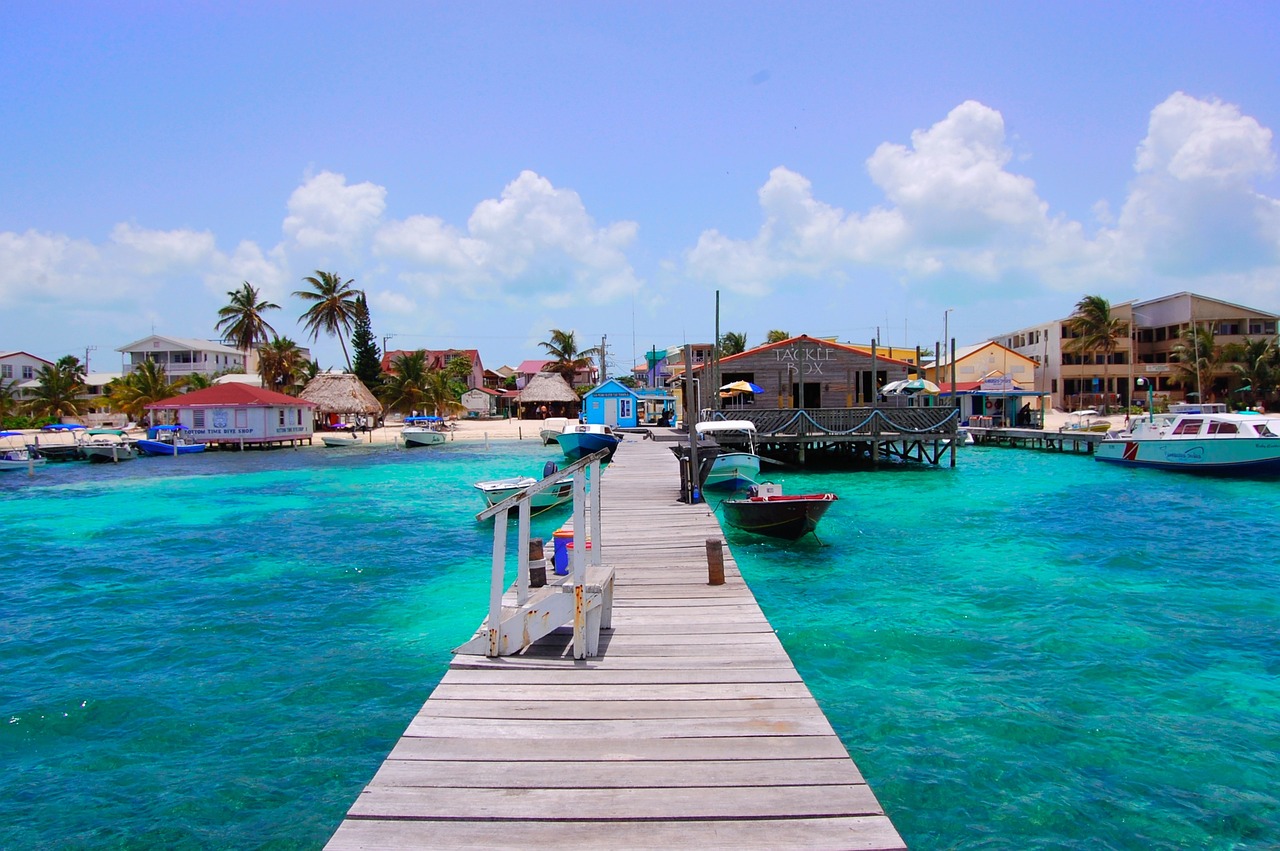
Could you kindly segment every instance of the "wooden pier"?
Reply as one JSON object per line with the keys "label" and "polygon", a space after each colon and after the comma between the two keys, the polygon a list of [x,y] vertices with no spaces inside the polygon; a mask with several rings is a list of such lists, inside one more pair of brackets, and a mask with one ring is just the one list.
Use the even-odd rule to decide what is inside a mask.
{"label": "wooden pier", "polygon": [[724,546],[725,585],[708,585],[707,541],[723,535],[708,506],[680,504],[677,460],[665,445],[632,437],[623,443],[603,478],[599,546],[616,579],[610,628],[600,634],[598,655],[575,660],[571,632],[558,630],[516,656],[458,656],[327,845],[332,849],[371,848],[831,848],[894,849],[906,847],[795,669]]}
{"label": "wooden pier", "polygon": [[1097,445],[1108,436],[1105,432],[1093,432],[1085,430],[1069,429],[1058,431],[1017,428],[975,428],[971,427],[967,430],[973,435],[975,443],[982,445],[993,445],[1082,454],[1093,454]]}

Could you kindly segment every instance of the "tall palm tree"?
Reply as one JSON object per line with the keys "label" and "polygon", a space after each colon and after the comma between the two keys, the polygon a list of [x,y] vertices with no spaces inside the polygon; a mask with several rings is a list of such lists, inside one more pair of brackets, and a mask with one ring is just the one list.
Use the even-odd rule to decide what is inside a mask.
{"label": "tall palm tree", "polygon": [[264,318],[266,310],[279,309],[278,305],[262,299],[257,289],[246,280],[240,289],[226,292],[231,302],[218,311],[219,319],[215,326],[226,343],[244,352],[246,373],[248,369],[250,352],[255,344],[267,342],[275,330]]}
{"label": "tall palm tree", "polygon": [[293,340],[276,336],[271,341],[259,349],[259,373],[264,387],[291,394],[295,390],[304,360],[302,352]]}
{"label": "tall palm tree", "polygon": [[1265,399],[1276,386],[1277,380],[1276,358],[1277,351],[1273,341],[1267,338],[1252,340],[1247,338],[1239,347],[1238,354],[1231,366],[1231,371],[1240,378],[1243,386],[1249,387],[1248,394],[1252,400]]}
{"label": "tall palm tree", "polygon": [[592,358],[600,353],[598,348],[578,350],[574,331],[552,329],[550,339],[540,344],[555,361],[544,370],[559,373],[571,386],[576,373],[593,365]]}
{"label": "tall palm tree", "polygon": [[721,336],[720,343],[720,354],[723,356],[729,356],[741,353],[746,350],[747,344],[747,334],[738,332],[726,332]]}
{"label": "tall palm tree", "polygon": [[384,373],[380,389],[380,397],[389,410],[404,412],[423,409],[429,370],[426,361],[426,353],[423,349],[399,355],[392,361],[390,373]]}
{"label": "tall palm tree", "polygon": [[1216,343],[1216,336],[1210,324],[1202,327],[1194,323],[1182,330],[1179,335],[1180,342],[1172,347],[1170,367],[1172,367],[1171,382],[1183,387],[1194,387],[1198,402],[1203,402],[1203,386],[1206,379],[1211,381],[1221,362],[1221,352]]}
{"label": "tall palm tree", "polygon": [[45,365],[35,374],[39,385],[31,394],[27,406],[34,416],[41,417],[47,416],[59,419],[66,415],[78,415],[87,388],[84,382],[84,368],[74,356],[65,356],[52,366]]}
{"label": "tall palm tree", "polygon": [[171,382],[163,366],[155,361],[144,360],[128,375],[114,381],[108,387],[108,394],[113,407],[128,414],[134,421],[138,420],[145,415],[147,405],[176,396],[187,384],[186,378]]}
{"label": "tall palm tree", "polygon": [[781,342],[791,338],[788,331],[775,329],[767,332],[766,339],[766,343],[772,343]]}
{"label": "tall palm tree", "polygon": [[1128,334],[1129,326],[1127,322],[1112,315],[1110,302],[1105,298],[1097,295],[1086,295],[1076,304],[1074,314],[1065,322],[1073,337],[1063,346],[1067,351],[1087,355],[1103,354],[1103,414],[1107,410],[1105,388],[1109,383],[1108,366],[1118,346],[1117,340]]}
{"label": "tall palm tree", "polygon": [[353,278],[343,282],[337,273],[317,270],[315,275],[302,279],[312,289],[295,291],[293,295],[311,303],[311,307],[303,313],[300,319],[311,334],[311,340],[315,342],[322,331],[329,335],[339,337],[349,373],[352,369],[351,360],[344,340],[351,335],[352,326],[358,310],[356,300],[364,293],[351,287]]}

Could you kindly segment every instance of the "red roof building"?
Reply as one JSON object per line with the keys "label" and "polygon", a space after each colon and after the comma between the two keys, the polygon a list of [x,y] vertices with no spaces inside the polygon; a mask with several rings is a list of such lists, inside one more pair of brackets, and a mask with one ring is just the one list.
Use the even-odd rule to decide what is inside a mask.
{"label": "red roof building", "polygon": [[164,399],[146,406],[147,410],[173,412],[172,420],[188,428],[191,439],[207,443],[236,445],[257,444],[292,444],[304,441],[310,444],[314,429],[312,410],[316,407],[314,403],[271,390],[245,384],[227,383]]}

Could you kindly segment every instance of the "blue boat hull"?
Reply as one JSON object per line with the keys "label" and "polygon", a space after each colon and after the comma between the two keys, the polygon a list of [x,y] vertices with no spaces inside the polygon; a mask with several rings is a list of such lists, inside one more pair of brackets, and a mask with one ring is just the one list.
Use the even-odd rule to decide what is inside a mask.
{"label": "blue boat hull", "polygon": [[609,435],[587,432],[575,432],[559,434],[556,438],[568,461],[575,461],[601,450],[607,450],[609,454],[606,460],[611,458],[619,443],[619,439]]}
{"label": "blue boat hull", "polygon": [[144,454],[156,456],[167,456],[199,453],[205,451],[206,445],[202,443],[182,444],[177,444],[175,453],[175,446],[168,442],[145,439],[141,439],[135,442],[137,449]]}

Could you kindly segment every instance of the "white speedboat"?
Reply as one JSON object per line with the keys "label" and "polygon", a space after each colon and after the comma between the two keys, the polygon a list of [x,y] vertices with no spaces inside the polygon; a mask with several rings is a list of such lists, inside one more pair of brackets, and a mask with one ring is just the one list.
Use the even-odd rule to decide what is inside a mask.
{"label": "white speedboat", "polygon": [[[0,444],[0,472],[5,471],[25,470],[46,464],[46,459],[37,454],[30,448],[24,445],[7,445]],[[0,439],[13,438],[26,438],[22,432],[5,431],[0,433]]]}
{"label": "white speedboat", "polygon": [[1261,475],[1280,475],[1280,420],[1256,414],[1226,413],[1218,406],[1176,405],[1170,413],[1149,415],[1131,422],[1129,431],[1118,437],[1104,439],[1095,449],[1095,460],[1125,465],[1218,474]]}
{"label": "white speedboat", "polygon": [[548,417],[543,420],[539,433],[541,440],[544,445],[552,445],[556,443],[557,436],[563,432],[565,427],[568,423],[568,418],[562,417]]}
{"label": "white speedboat", "polygon": [[[487,505],[491,506],[539,482],[540,479],[532,477],[511,477],[474,483],[474,487],[479,490]],[[534,495],[530,500],[531,508],[535,510],[547,509],[564,503],[572,499],[573,491],[573,478],[569,476],[558,480],[554,484]],[[543,479],[557,472],[557,467],[554,461],[548,461],[543,470]]]}
{"label": "white speedboat", "polygon": [[443,419],[437,416],[411,416],[404,419],[404,427],[401,434],[406,447],[437,445],[446,441],[448,435],[440,429],[443,427]]}
{"label": "white speedboat", "polygon": [[82,454],[92,463],[117,463],[134,459],[138,456],[136,448],[124,431],[117,429],[93,429],[84,433],[80,441]]}
{"label": "white speedboat", "polygon": [[753,422],[741,420],[699,422],[695,427],[698,435],[710,437],[721,447],[702,488],[736,489],[753,485],[759,480],[761,460],[756,452],[755,441],[756,430]]}
{"label": "white speedboat", "polygon": [[569,422],[560,434],[556,436],[556,440],[569,461],[575,461],[601,450],[607,450],[606,461],[611,459],[621,440],[609,426],[601,424],[587,424],[575,422]]}

